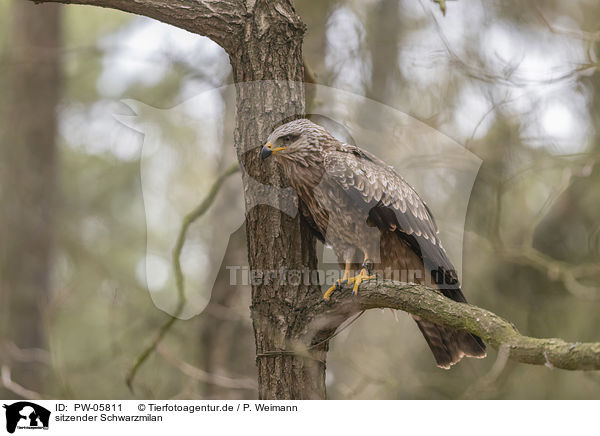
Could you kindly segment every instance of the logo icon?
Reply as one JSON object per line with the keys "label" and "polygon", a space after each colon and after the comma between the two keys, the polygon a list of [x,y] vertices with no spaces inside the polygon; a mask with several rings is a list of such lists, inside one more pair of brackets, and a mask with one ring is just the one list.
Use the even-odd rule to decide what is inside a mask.
{"label": "logo icon", "polygon": [[50,416],[51,412],[43,407],[31,402],[22,401],[7,405],[2,405],[6,410],[6,428],[9,433],[14,433],[16,429],[48,429]]}

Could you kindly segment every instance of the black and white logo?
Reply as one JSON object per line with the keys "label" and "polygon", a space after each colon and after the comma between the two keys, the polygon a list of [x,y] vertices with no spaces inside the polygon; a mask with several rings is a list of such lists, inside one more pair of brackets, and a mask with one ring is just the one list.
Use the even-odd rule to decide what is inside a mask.
{"label": "black and white logo", "polygon": [[2,405],[6,410],[6,430],[10,433],[14,433],[16,429],[48,429],[51,412],[45,408],[34,403],[25,401],[21,401],[8,405]]}

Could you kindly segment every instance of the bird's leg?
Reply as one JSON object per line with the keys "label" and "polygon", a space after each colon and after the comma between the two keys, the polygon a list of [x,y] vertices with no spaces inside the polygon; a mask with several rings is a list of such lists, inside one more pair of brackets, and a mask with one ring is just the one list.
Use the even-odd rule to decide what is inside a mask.
{"label": "bird's leg", "polygon": [[342,288],[344,284],[346,284],[350,280],[351,262],[346,260],[344,274],[342,279],[338,279],[326,292],[323,297],[324,299],[328,301],[331,295],[334,291]]}
{"label": "bird's leg", "polygon": [[364,260],[361,266],[367,273],[369,275],[371,275],[374,264],[374,263],[370,258],[369,260],[368,255],[366,255]]}
{"label": "bird's leg", "polygon": [[365,253],[365,258],[363,262],[362,267],[360,274],[356,276],[349,279],[349,281],[354,281],[353,291],[353,295],[357,295],[359,286],[363,281],[367,281],[376,278],[376,276],[371,274],[373,263],[369,258],[367,253]]}

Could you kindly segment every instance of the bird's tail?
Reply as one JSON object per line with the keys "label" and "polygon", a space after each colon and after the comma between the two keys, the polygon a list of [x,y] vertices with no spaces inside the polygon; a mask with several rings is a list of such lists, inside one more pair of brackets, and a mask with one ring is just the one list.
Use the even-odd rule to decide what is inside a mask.
{"label": "bird's tail", "polygon": [[448,369],[454,364],[461,360],[465,356],[478,358],[482,358],[486,356],[486,350],[485,345],[480,338],[466,331],[448,328],[414,317],[417,324],[424,336],[434,356],[438,367]]}
{"label": "bird's tail", "polygon": [[[381,256],[381,268],[384,272],[384,278],[399,280],[389,271],[422,271],[420,278],[415,275],[407,275],[408,280],[423,284],[428,284],[424,278],[428,271],[435,271],[439,265],[446,271],[454,271],[452,264],[447,258],[443,249],[426,241],[419,242],[415,237],[397,231],[393,233],[385,231],[382,235],[380,248]],[[414,317],[430,348],[439,367],[448,369],[465,356],[481,358],[486,356],[485,345],[480,338],[463,330],[456,330]],[[439,287],[444,296],[458,302],[466,303],[466,299],[462,293],[458,282],[452,287]],[[423,253],[427,255],[429,260],[424,264],[422,257]]]}

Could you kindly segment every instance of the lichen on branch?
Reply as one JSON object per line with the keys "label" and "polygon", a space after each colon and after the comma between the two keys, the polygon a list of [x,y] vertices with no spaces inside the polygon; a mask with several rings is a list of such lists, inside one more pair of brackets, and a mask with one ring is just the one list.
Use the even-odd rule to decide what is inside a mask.
{"label": "lichen on branch", "polygon": [[307,332],[320,329],[331,320],[337,320],[363,310],[378,308],[389,308],[401,310],[429,321],[457,329],[466,330],[481,337],[486,343],[496,349],[505,348],[509,351],[509,358],[518,362],[570,370],[600,370],[600,342],[587,343],[577,342],[567,342],[558,338],[535,338],[526,336],[520,333],[513,324],[489,311],[470,304],[460,303],[445,297],[438,291],[419,284],[383,280],[362,283],[357,296],[353,296],[350,288],[335,292],[330,302],[320,301],[316,302],[312,309],[314,313],[311,327]]}

